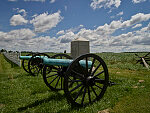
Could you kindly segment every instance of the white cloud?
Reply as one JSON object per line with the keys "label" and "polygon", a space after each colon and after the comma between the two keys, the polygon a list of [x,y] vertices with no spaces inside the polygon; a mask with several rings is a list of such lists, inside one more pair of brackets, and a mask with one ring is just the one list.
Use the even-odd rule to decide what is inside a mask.
{"label": "white cloud", "polygon": [[9,0],[7,1],[15,2],[18,0]]}
{"label": "white cloud", "polygon": [[17,30],[13,30],[9,32],[0,32],[0,41],[1,39],[0,44],[0,48],[4,48],[8,50],[24,50],[28,45],[25,44],[34,37],[37,35],[34,33],[29,29],[19,29]]}
{"label": "white cloud", "polygon": [[90,5],[94,10],[97,9],[104,7],[105,9],[108,8],[116,7],[117,8],[120,6],[121,2],[121,0],[92,0],[91,4]]}
{"label": "white cloud", "polygon": [[57,0],[50,0],[50,3],[53,3]]}
{"label": "white cloud", "polygon": [[67,10],[67,6],[65,4],[64,8],[66,12]]}
{"label": "white cloud", "polygon": [[0,39],[4,41],[18,40],[27,40],[37,35],[34,33],[29,29],[20,29],[18,30],[13,30],[9,32],[0,32]]}
{"label": "white cloud", "polygon": [[[90,41],[90,48],[91,52],[113,52],[134,51],[150,51],[150,22],[146,27],[142,27],[140,30],[132,31],[117,36],[111,35],[114,33],[118,30],[120,29],[120,30],[125,27],[132,27],[134,24],[134,27],[140,26],[140,22],[147,21],[150,19],[149,14],[138,13],[140,14],[133,15],[130,19],[125,21],[121,20],[113,21],[109,23],[107,23],[101,26],[98,26],[93,29],[87,29],[82,25],[66,30],[62,30],[57,33],[58,37],[42,36],[37,36],[34,32],[29,29],[23,29],[13,30],[9,32],[0,32],[0,48],[4,48],[10,50],[18,50],[35,51],[42,52],[49,51],[58,52],[62,52],[67,49],[67,52],[70,52],[70,42],[73,40],[78,37],[82,37]],[[43,14],[35,16],[33,20],[32,21],[36,31],[39,26],[39,30],[44,31],[53,28],[53,27],[49,28],[41,27],[43,25],[44,27],[46,23],[51,25],[48,20],[52,20],[51,23],[54,20],[48,18],[52,17],[55,18],[59,18],[60,14],[53,14],[43,13]],[[37,21],[37,25],[38,26],[34,25]],[[134,30],[136,29],[131,29]]]}
{"label": "white cloud", "polygon": [[27,11],[26,13],[25,9],[22,9],[18,10],[18,13],[23,13],[24,18],[27,14]]}
{"label": "white cloud", "polygon": [[57,35],[62,35],[66,32],[64,30],[60,30],[62,31],[57,32]]}
{"label": "white cloud", "polygon": [[68,43],[72,41],[72,39],[73,41],[75,36],[74,33],[70,31],[71,32],[68,32],[65,34],[61,36],[58,37],[60,38],[58,38],[61,44],[62,43]]}
{"label": "white cloud", "polygon": [[25,9],[13,8],[14,11],[17,11],[17,13],[23,14],[24,18],[27,14],[27,11],[26,13]]}
{"label": "white cloud", "polygon": [[146,21],[150,19],[150,14],[147,14],[139,13],[137,14],[132,16],[130,20],[125,21],[122,23],[122,27],[128,27],[143,21]]}
{"label": "white cloud", "polygon": [[28,20],[24,19],[24,17],[19,14],[17,15],[13,15],[10,20],[10,25],[14,26],[26,24],[28,23]]}
{"label": "white cloud", "polygon": [[150,22],[147,27],[147,30],[150,31]]}
{"label": "white cloud", "polygon": [[147,0],[132,0],[133,3],[138,3],[145,2]]}
{"label": "white cloud", "polygon": [[81,28],[85,27],[83,25],[79,25],[79,26],[71,28],[65,31],[66,32],[78,32]]}
{"label": "white cloud", "polygon": [[30,21],[31,25],[32,23],[35,29],[35,32],[44,32],[53,28],[53,27],[57,27],[55,26],[64,18],[62,17],[61,17],[60,13],[62,12],[59,11],[53,14],[44,13],[37,16],[33,19]]}
{"label": "white cloud", "polygon": [[[150,18],[149,19],[149,14],[144,14],[138,13],[140,14],[133,15],[131,18],[131,19],[124,21],[123,20],[113,21],[109,24],[107,24],[107,23],[102,26],[98,26],[98,27],[92,30],[93,29],[88,29],[84,28],[80,29],[76,34],[65,32],[70,30],[62,30],[63,35],[58,37],[60,43],[62,43],[59,45],[65,44],[69,44],[73,39],[73,38],[82,37],[90,41],[90,48],[91,52],[104,52],[102,51],[108,52],[106,51],[113,52],[132,51],[150,51],[150,23],[146,26],[148,27],[144,27],[137,31],[128,32],[117,36],[113,36],[112,34],[116,32],[115,31],[123,28],[126,27],[130,27],[134,25],[134,27],[137,27],[142,25],[142,24],[136,24],[138,23],[145,21],[148,21]],[[125,26],[125,22],[127,25]],[[65,46],[67,45],[63,45]]]}
{"label": "white cloud", "polygon": [[109,17],[112,18],[113,18],[123,15],[123,11],[122,11],[117,14]]}
{"label": "white cloud", "polygon": [[23,0],[26,2],[32,1],[35,2],[45,2],[45,0]]}
{"label": "white cloud", "polygon": [[137,24],[131,28],[134,28],[132,29],[137,28],[142,26],[142,24]]}
{"label": "white cloud", "polygon": [[57,35],[61,35],[66,34],[70,32],[74,32],[72,33],[77,32],[79,32],[81,28],[82,29],[84,26],[83,25],[79,25],[79,26],[71,28],[67,30],[62,30],[58,32],[57,31]]}
{"label": "white cloud", "polygon": [[118,13],[117,16],[119,16],[123,15],[123,11],[122,11]]}

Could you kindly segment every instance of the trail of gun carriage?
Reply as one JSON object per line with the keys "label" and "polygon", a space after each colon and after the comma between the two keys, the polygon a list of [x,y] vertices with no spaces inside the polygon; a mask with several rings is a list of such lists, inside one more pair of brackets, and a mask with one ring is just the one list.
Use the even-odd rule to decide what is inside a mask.
{"label": "trail of gun carriage", "polygon": [[130,112],[134,113],[141,112],[146,113],[150,112],[150,71],[149,67],[150,63],[150,52],[138,52],[114,53],[110,52],[98,53],[90,53],[89,45],[89,41],[81,39],[76,40],[71,42],[71,53],[57,53],[22,52],[12,52],[2,51],[0,55],[0,60],[1,94],[1,99],[0,106],[1,112],[56,112],[60,113],[65,112],[73,112],[104,113],[111,113],[109,112],[122,113]]}

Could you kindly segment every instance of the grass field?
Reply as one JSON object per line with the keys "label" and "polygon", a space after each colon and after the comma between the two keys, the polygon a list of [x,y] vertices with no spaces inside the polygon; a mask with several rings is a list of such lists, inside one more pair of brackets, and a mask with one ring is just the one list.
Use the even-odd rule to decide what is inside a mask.
{"label": "grass field", "polygon": [[[149,72],[146,68],[139,64],[136,64],[136,56],[132,53],[98,53],[98,55],[102,57],[106,63],[108,67],[110,78],[110,80],[119,84],[111,87],[108,87],[106,92],[101,100],[83,108],[73,108],[68,104],[63,91],[55,92],[51,91],[45,84],[42,79],[42,75],[34,77],[25,72],[22,68],[17,67],[11,68],[10,64],[6,62],[2,54],[0,54],[0,113],[14,113],[18,112],[23,113],[76,113],[97,113],[102,110],[108,109],[111,113],[150,113],[150,69]],[[138,52],[139,56],[142,56],[146,53],[139,53]]]}

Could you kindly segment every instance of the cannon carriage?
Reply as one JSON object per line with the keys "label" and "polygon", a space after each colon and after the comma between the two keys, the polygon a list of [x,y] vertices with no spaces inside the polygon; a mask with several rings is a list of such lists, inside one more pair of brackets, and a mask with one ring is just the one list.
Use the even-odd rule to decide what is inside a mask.
{"label": "cannon carriage", "polygon": [[90,104],[102,98],[108,86],[112,85],[115,83],[109,81],[109,76],[107,67],[105,63],[102,58],[97,55],[93,54],[88,54],[82,55],[73,60],[71,57],[65,54],[57,54],[51,57],[48,56],[40,53],[39,53],[32,56],[20,56],[20,59],[28,60],[28,71],[34,75],[40,73],[38,72],[42,72],[44,83],[53,91],[55,91],[64,90],[67,100],[71,105],[76,106],[84,106],[88,104]]}

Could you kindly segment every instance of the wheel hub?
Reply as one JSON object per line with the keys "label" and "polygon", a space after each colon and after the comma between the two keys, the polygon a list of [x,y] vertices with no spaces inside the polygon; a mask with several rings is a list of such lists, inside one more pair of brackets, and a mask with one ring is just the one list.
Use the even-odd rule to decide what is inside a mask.
{"label": "wheel hub", "polygon": [[43,63],[40,63],[39,66],[39,68],[43,68]]}
{"label": "wheel hub", "polygon": [[64,75],[62,69],[61,69],[57,72],[59,76],[63,76]]}
{"label": "wheel hub", "polygon": [[90,77],[85,78],[85,85],[91,86],[95,85],[95,80],[92,76],[88,76]]}

